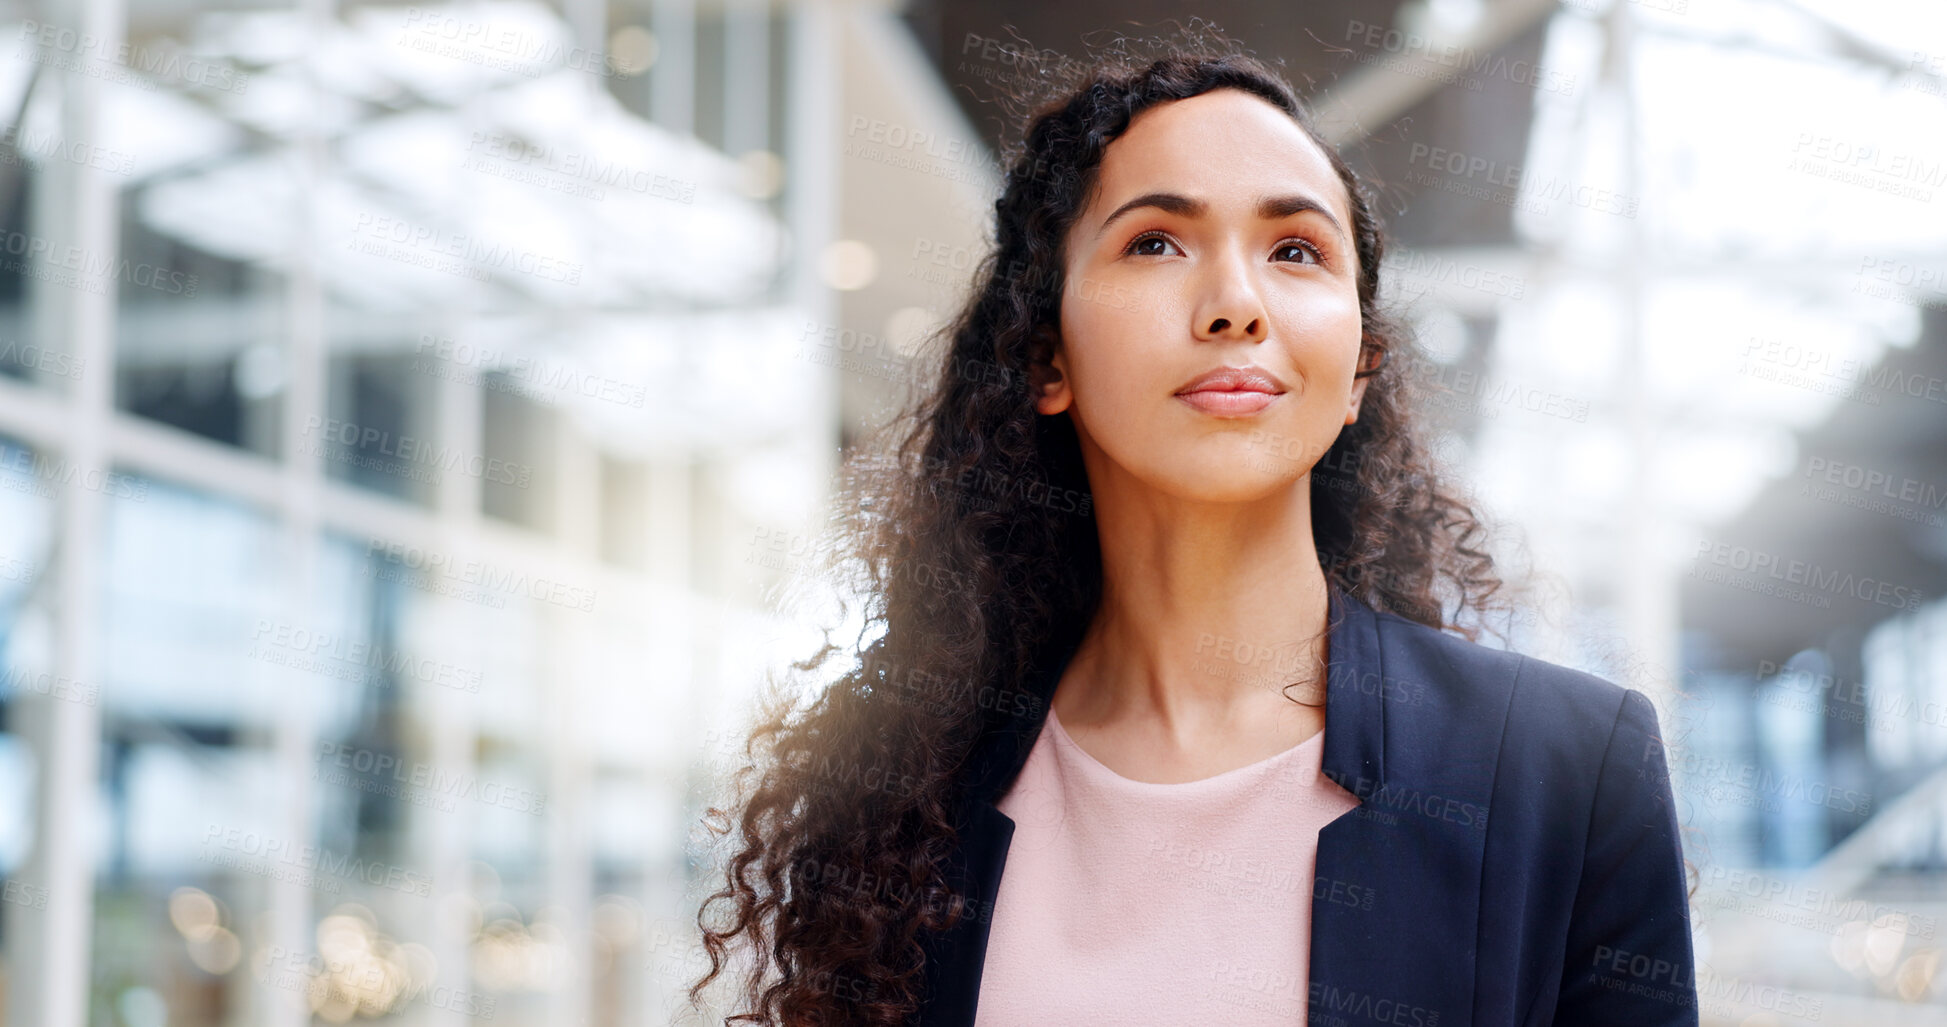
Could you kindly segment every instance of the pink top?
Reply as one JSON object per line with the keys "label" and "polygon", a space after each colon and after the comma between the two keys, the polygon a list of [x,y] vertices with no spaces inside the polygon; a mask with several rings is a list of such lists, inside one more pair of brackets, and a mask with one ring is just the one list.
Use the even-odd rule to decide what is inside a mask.
{"label": "pink top", "polygon": [[975,1027],[1008,1027],[1057,1023],[1286,1025],[1306,1023],[1311,906],[1319,828],[1360,805],[1357,798],[1320,773],[1324,732],[1257,763],[1188,783],[1146,783],[1124,778],[1080,749],[1051,711],[1014,784],[996,806],[1016,822],[995,903],[976,1011]]}

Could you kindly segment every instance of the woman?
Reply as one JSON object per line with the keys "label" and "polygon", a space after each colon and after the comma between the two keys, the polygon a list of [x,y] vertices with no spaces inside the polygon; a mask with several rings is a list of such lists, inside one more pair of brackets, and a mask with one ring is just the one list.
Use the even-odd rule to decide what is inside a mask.
{"label": "woman", "polygon": [[1645,696],[1592,676],[1477,644],[1459,616],[1479,614],[1499,587],[1479,519],[1438,477],[1413,433],[1403,336],[1377,309],[1382,236],[1369,200],[1279,76],[1235,51],[1101,59],[1032,121],[996,206],[996,244],[957,320],[937,386],[891,428],[884,460],[854,459],[842,556],[875,626],[852,668],[802,707],[783,693],[752,738],[738,850],[699,918],[715,979],[733,938],[748,941],[744,1021],[770,1024],[1297,1023],[1420,1025],[1696,1024],[1685,874],[1655,713]]}

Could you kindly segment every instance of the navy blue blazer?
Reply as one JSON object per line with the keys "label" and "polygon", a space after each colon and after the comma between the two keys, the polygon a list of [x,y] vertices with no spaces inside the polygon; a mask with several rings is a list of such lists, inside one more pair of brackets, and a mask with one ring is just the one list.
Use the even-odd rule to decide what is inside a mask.
{"label": "navy blue blazer", "polygon": [[[1332,585],[1328,605],[1328,669],[1323,771],[1362,802],[1320,830],[1312,908],[1308,1010],[1313,1024],[1401,1027],[1695,1027],[1699,1022],[1685,870],[1656,712],[1644,694],[1566,667],[1483,646],[1370,607]],[[967,1027],[973,1023],[994,905],[1015,824],[994,805],[1010,788],[1045,720],[1048,703],[1086,625],[1060,624],[1027,682],[1026,713],[990,730],[974,748],[967,789],[956,807],[960,836],[949,861],[949,882],[973,914],[949,931],[924,933],[923,1003],[914,1027]],[[1207,979],[1208,970],[1185,966],[1185,978]]]}

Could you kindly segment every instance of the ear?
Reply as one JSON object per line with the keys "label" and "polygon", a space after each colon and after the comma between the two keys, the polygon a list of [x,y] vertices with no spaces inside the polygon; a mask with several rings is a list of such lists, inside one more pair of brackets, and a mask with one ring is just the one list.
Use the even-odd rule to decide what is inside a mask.
{"label": "ear", "polygon": [[1073,399],[1067,378],[1065,354],[1059,344],[1058,334],[1051,325],[1042,325],[1035,330],[1030,350],[1030,366],[1029,381],[1038,414],[1055,415],[1067,409]]}
{"label": "ear", "polygon": [[1355,369],[1356,375],[1350,388],[1346,417],[1343,423],[1348,426],[1356,423],[1366,389],[1373,376],[1387,360],[1387,354],[1362,340],[1359,363]]}

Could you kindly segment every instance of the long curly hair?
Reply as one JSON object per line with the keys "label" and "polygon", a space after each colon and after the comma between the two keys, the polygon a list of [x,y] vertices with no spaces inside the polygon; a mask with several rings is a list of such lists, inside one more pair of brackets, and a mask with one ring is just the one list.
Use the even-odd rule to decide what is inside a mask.
{"label": "long curly hair", "polygon": [[[1030,365],[1045,358],[1063,292],[1062,238],[1082,209],[1106,149],[1143,110],[1224,87],[1246,91],[1285,112],[1320,144],[1351,199],[1366,365],[1375,364],[1359,415],[1313,467],[1310,488],[1316,549],[1328,580],[1376,609],[1475,638],[1458,614],[1483,609],[1502,584],[1488,551],[1489,535],[1466,496],[1443,478],[1413,423],[1412,339],[1380,306],[1381,227],[1375,204],[1279,72],[1230,43],[1123,40],[1083,62],[1024,54],[1024,88],[1011,95],[1026,130],[1002,143],[1007,177],[995,208],[993,246],[973,273],[973,292],[932,351],[915,398],[850,453],[837,480],[834,526],[822,537],[821,568],[862,607],[864,627],[852,647],[831,643],[792,667],[811,675],[841,654],[848,662],[829,684],[774,689],[763,703],[736,776],[736,851],[723,861],[724,884],[697,912],[710,971],[688,989],[692,1005],[730,961],[730,942],[745,940],[743,1012],[725,1023],[901,1025],[922,1002],[923,932],[948,930],[967,911],[950,898],[943,863],[956,840],[953,816],[977,742],[1015,714],[992,697],[1017,695],[1060,623],[1088,622],[1100,599],[1102,569],[1095,519],[1076,432],[1069,417],[1038,415],[1028,386]],[[704,820],[717,837],[730,833],[731,812],[712,806]]]}

